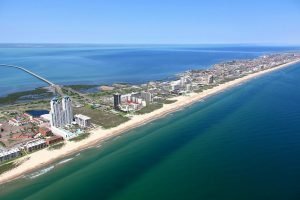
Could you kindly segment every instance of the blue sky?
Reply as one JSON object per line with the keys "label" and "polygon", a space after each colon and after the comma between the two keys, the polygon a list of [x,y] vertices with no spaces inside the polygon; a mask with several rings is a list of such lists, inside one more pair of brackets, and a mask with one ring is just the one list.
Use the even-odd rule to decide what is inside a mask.
{"label": "blue sky", "polygon": [[0,0],[0,42],[5,43],[95,43],[156,44],[200,44],[237,43],[270,44],[300,44],[300,0],[294,0],[187,0],[22,0]]}

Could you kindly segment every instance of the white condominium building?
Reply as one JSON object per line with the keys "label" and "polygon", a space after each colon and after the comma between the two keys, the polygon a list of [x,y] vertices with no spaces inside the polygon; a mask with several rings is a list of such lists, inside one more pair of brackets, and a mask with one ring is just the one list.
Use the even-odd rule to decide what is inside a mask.
{"label": "white condominium building", "polygon": [[51,107],[50,116],[51,114],[51,120],[50,120],[52,128],[53,127],[64,127],[64,126],[72,123],[73,119],[72,102],[70,98],[68,97],[64,97],[62,98],[53,98],[50,103]]}
{"label": "white condominium building", "polygon": [[145,100],[147,104],[148,104],[153,101],[153,96],[150,92],[146,92],[142,91],[141,94],[141,98]]}
{"label": "white condominium building", "polygon": [[70,98],[70,97],[66,97],[68,96],[62,98],[62,108],[64,112],[64,118],[65,118],[64,120],[66,124],[71,124],[73,121],[73,117],[72,102]]}
{"label": "white condominium building", "polygon": [[50,120],[51,126],[58,127],[64,126],[63,125],[63,119],[62,115],[63,117],[62,109],[61,100],[57,98],[53,98],[50,103],[51,109],[50,114],[51,116]]}

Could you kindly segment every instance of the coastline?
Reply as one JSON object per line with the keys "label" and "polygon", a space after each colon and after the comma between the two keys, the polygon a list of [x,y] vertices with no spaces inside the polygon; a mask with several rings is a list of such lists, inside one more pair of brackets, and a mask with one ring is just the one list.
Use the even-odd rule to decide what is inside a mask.
{"label": "coastline", "polygon": [[19,166],[7,172],[0,175],[0,184],[7,182],[22,176],[23,174],[28,173],[37,169],[45,166],[56,161],[57,160],[69,155],[78,153],[86,148],[99,143],[100,142],[109,138],[114,137],[134,128],[144,125],[144,124],[162,117],[199,101],[205,98],[223,91],[255,78],[262,75],[276,70],[281,69],[300,62],[299,60],[293,62],[285,64],[269,69],[262,71],[257,72],[222,84],[211,89],[206,90],[200,93],[192,93],[187,96],[182,96],[174,97],[177,101],[171,104],[166,104],[161,108],[150,113],[141,115],[134,116],[131,120],[113,128],[104,130],[100,128],[92,131],[90,136],[86,139],[79,142],[72,142],[68,141],[65,146],[58,150],[50,151],[46,149],[36,152],[28,156],[21,158],[22,160],[31,157]]}

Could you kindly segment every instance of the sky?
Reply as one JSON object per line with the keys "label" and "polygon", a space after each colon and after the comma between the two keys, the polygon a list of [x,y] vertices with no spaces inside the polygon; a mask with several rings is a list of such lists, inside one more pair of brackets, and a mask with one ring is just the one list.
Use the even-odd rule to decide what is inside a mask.
{"label": "sky", "polygon": [[114,44],[251,44],[300,45],[300,0],[294,0],[168,0],[22,0],[0,0],[0,43],[91,43]]}

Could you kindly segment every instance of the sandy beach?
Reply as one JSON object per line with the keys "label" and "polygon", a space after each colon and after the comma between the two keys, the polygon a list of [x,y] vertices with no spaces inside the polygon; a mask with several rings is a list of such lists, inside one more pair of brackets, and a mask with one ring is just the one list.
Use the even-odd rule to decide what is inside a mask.
{"label": "sandy beach", "polygon": [[182,96],[174,97],[177,101],[171,104],[166,104],[160,109],[154,111],[150,113],[142,115],[136,115],[132,117],[132,119],[116,127],[109,129],[103,129],[99,128],[92,131],[89,137],[81,141],[77,142],[73,142],[67,141],[65,145],[61,149],[49,151],[48,149],[44,149],[29,155],[21,158],[19,158],[25,161],[17,167],[0,175],[0,184],[7,182],[22,176],[27,173],[34,171],[51,163],[68,155],[75,154],[84,149],[97,144],[101,144],[101,141],[105,140],[112,137],[116,136],[136,127],[140,126],[144,124],[162,117],[168,114],[176,111],[190,105],[203,99],[207,97],[233,87],[267,73],[280,69],[287,67],[300,61],[300,60],[292,62],[269,69],[251,74],[234,80],[204,91],[200,93],[191,93],[186,96]]}

